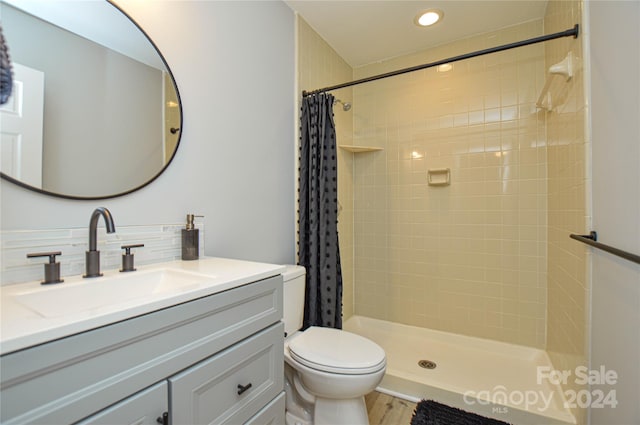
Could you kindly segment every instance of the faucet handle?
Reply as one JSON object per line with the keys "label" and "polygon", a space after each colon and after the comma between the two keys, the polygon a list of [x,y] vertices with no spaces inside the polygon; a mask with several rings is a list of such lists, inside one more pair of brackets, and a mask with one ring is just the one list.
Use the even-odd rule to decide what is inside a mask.
{"label": "faucet handle", "polygon": [[120,247],[126,251],[122,256],[122,268],[119,272],[129,272],[137,270],[134,266],[134,254],[130,253],[132,248],[144,247],[144,244],[132,244],[128,245],[124,245]]}
{"label": "faucet handle", "polygon": [[55,261],[57,256],[62,255],[61,251],[54,252],[28,253],[27,258],[45,257],[49,257],[49,263],[44,263],[44,281],[41,282],[41,284],[52,284],[59,283],[63,282],[63,279],[60,279],[60,263]]}

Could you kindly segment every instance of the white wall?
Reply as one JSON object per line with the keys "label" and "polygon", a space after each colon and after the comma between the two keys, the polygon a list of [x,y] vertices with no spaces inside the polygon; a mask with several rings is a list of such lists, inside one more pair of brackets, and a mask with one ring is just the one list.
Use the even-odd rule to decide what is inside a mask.
{"label": "white wall", "polygon": [[183,102],[184,123],[181,144],[173,162],[164,174],[146,188],[124,197],[99,201],[74,201],[44,196],[23,189],[2,180],[0,218],[1,230],[77,227],[88,225],[91,211],[98,206],[106,206],[112,212],[116,225],[181,223],[187,213],[203,214],[206,228],[206,254],[281,263],[295,261],[294,225],[294,106],[292,101],[294,86],[294,14],[283,2],[237,2],[199,1],[147,2],[140,0],[118,0],[118,4],[141,25],[161,50],[174,74]]}
{"label": "white wall", "polygon": [[[601,242],[635,253],[640,253],[640,31],[638,27],[640,20],[640,3],[636,1],[586,1],[590,17],[591,63],[591,105],[593,152],[593,228],[598,231]],[[618,382],[612,386],[593,386],[591,389],[614,390],[619,403],[616,408],[591,408],[591,424],[640,424],[640,266],[600,251],[593,250],[591,369],[597,369],[603,364],[607,370],[614,370],[619,374]]]}

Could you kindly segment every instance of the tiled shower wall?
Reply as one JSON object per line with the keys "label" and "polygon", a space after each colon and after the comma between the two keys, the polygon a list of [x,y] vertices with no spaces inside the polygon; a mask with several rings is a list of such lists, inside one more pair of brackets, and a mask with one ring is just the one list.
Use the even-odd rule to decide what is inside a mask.
{"label": "tiled shower wall", "polygon": [[[352,80],[352,68],[307,24],[302,18],[298,16],[298,75],[300,91],[305,90],[312,90]],[[343,319],[345,320],[353,314],[353,209],[353,153],[338,149],[338,198],[340,210],[338,217],[339,244],[343,279]],[[336,126],[338,144],[351,144],[353,132],[351,111],[343,111],[342,106],[338,103],[334,108],[334,119]],[[352,102],[352,89],[343,89],[332,93],[337,98],[345,102]]]}
{"label": "tiled shower wall", "polygon": [[[556,369],[574,371],[577,366],[586,365],[588,345],[589,294],[590,290],[587,269],[587,246],[568,238],[569,233],[589,234],[590,219],[586,206],[588,181],[586,157],[589,142],[585,129],[585,120],[587,115],[584,84],[582,37],[576,39],[568,38],[546,43],[546,67],[561,62],[570,50],[576,59],[576,74],[568,83],[557,77],[552,86],[553,94],[557,96],[558,106],[547,114],[548,197],[548,312],[547,351]],[[544,21],[545,33],[561,31],[582,23],[582,1],[549,1]],[[581,389],[570,378],[567,383],[569,388],[577,391]],[[585,412],[575,412],[580,419]]]}
{"label": "tiled shower wall", "polygon": [[[547,296],[547,158],[545,113],[536,108],[535,103],[544,84],[544,45],[539,44],[454,63],[450,71],[432,68],[353,87],[353,144],[381,147],[383,151],[355,154],[354,180],[355,314],[451,332],[544,348],[545,343]],[[356,69],[353,74],[356,79],[541,35],[544,22],[538,20],[458,41],[422,52]],[[451,170],[451,185],[442,187],[428,186],[427,171],[444,168]]]}

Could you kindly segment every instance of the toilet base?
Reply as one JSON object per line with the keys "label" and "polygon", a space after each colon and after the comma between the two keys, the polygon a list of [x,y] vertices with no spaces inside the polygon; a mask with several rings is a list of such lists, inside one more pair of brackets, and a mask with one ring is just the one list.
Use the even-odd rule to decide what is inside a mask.
{"label": "toilet base", "polygon": [[308,420],[303,419],[287,411],[285,415],[285,424],[288,425],[313,425],[313,422]]}
{"label": "toilet base", "polygon": [[317,397],[315,405],[314,418],[314,425],[369,425],[368,416],[364,397],[348,399],[329,399]]}

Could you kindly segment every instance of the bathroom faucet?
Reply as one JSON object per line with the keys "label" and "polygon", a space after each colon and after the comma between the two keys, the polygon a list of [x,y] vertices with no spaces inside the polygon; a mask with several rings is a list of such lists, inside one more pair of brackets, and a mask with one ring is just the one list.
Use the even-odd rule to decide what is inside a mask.
{"label": "bathroom faucet", "polygon": [[107,233],[115,233],[115,226],[111,214],[107,208],[99,207],[94,210],[91,216],[89,227],[89,249],[86,253],[86,274],[82,277],[86,278],[103,276],[100,272],[100,253],[97,249],[97,226],[100,215],[104,218]]}

